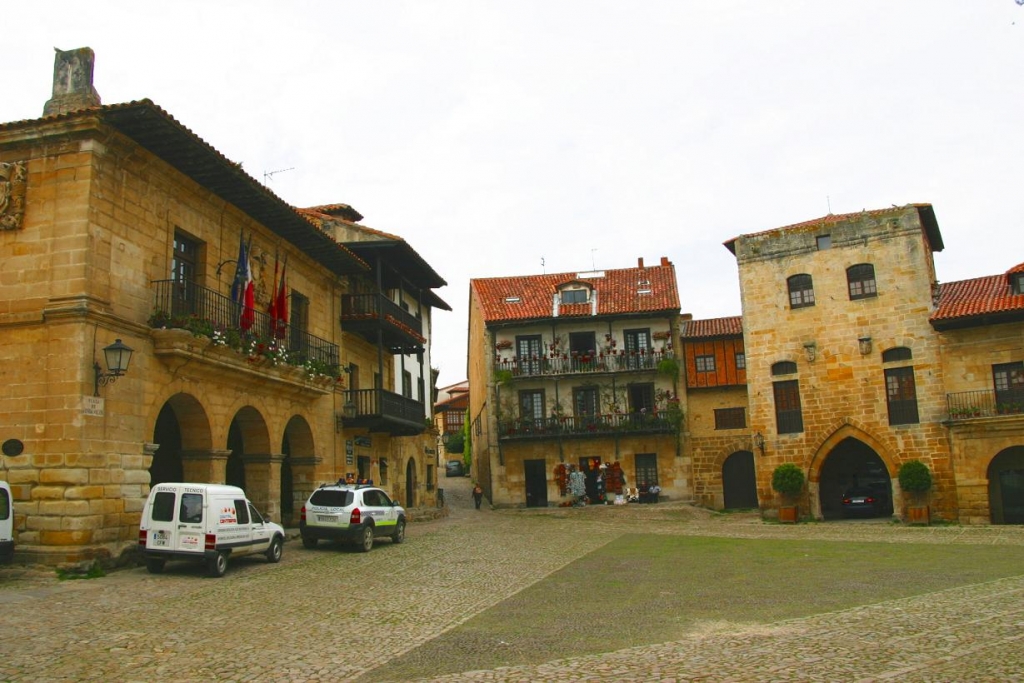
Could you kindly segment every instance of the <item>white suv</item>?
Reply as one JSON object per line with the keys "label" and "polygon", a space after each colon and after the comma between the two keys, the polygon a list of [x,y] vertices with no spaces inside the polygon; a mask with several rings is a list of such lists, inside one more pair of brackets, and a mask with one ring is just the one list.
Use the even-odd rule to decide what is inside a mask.
{"label": "white suv", "polygon": [[367,552],[372,548],[375,538],[388,537],[396,544],[405,541],[406,514],[404,509],[390,498],[385,491],[373,486],[340,483],[333,485],[322,485],[314,491],[302,509],[299,526],[304,547],[314,549],[320,539],[333,540],[344,540],[354,542],[361,551]]}

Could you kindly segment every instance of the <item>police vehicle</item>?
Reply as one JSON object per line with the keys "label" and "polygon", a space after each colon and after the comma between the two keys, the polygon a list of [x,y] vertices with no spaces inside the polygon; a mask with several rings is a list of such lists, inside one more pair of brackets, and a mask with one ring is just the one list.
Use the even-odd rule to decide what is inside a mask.
{"label": "police vehicle", "polygon": [[405,540],[406,514],[404,508],[390,498],[386,492],[372,485],[339,483],[331,485],[322,485],[314,491],[302,509],[300,517],[300,531],[304,547],[312,549],[316,547],[320,539],[352,542],[363,552],[368,552],[373,546],[375,539],[387,537],[394,543],[401,543]]}

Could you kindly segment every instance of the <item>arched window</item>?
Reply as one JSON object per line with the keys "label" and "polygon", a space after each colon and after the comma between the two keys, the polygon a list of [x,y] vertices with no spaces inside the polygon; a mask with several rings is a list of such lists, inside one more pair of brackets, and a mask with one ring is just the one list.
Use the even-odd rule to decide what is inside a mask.
{"label": "arched window", "polygon": [[910,348],[906,347],[895,347],[887,350],[882,353],[882,362],[885,363],[898,361],[911,360],[912,358],[912,352]]}
{"label": "arched window", "polygon": [[797,371],[797,366],[795,362],[791,361],[781,361],[774,363],[771,367],[771,373],[773,376],[790,374],[795,374]]}
{"label": "arched window", "polygon": [[872,264],[858,264],[849,267],[847,270],[847,275],[849,295],[850,300],[854,300],[877,297],[877,289],[875,277],[874,268]]}
{"label": "arched window", "polygon": [[789,277],[787,281],[790,304],[793,309],[804,307],[813,306],[815,302],[812,277],[807,274],[800,274]]}

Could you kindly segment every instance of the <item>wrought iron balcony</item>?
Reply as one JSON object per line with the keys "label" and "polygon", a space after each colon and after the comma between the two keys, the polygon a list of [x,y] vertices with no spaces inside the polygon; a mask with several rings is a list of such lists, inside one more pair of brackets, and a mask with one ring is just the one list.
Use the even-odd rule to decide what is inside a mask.
{"label": "wrought iron balcony", "polygon": [[390,352],[402,355],[423,352],[425,340],[422,334],[422,321],[399,306],[382,294],[355,294],[342,296],[342,311],[340,320],[343,330],[357,334],[373,344],[382,343]]}
{"label": "wrought iron balcony", "polygon": [[164,280],[154,282],[156,293],[153,313],[149,320],[150,326],[156,328],[179,328],[188,330],[197,336],[208,337],[234,348],[241,353],[256,351],[264,353],[273,348],[279,353],[281,362],[298,366],[311,364],[325,374],[338,374],[339,350],[337,345],[308,333],[302,329],[275,321],[268,313],[249,308],[246,318],[251,318],[251,324],[241,325],[243,307],[228,297],[189,281]]}
{"label": "wrought iron balcony", "polygon": [[951,421],[959,421],[980,418],[1019,415],[1024,414],[1024,391],[1018,390],[1005,391],[983,390],[952,393],[946,395],[948,416]]}
{"label": "wrought iron balcony", "polygon": [[503,440],[619,437],[634,434],[671,434],[677,432],[681,414],[677,411],[664,410],[654,413],[640,412],[577,416],[554,416],[539,420],[518,419],[498,420],[499,439]]}
{"label": "wrought iron balcony", "polygon": [[662,360],[674,358],[673,352],[647,349],[633,352],[622,351],[617,353],[574,354],[570,355],[556,353],[526,358],[498,358],[495,362],[495,370],[511,373],[512,378],[526,378],[600,373],[657,371]]}
{"label": "wrought iron balcony", "polygon": [[346,391],[342,417],[345,425],[354,428],[365,428],[372,432],[382,432],[397,436],[419,435],[426,430],[425,408],[422,403],[387,390],[366,389]]}

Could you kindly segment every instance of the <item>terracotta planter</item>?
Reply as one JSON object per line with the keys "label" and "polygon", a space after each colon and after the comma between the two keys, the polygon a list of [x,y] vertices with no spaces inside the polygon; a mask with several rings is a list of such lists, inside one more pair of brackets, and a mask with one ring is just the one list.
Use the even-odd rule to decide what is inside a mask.
{"label": "terracotta planter", "polygon": [[794,505],[785,505],[779,507],[778,516],[779,522],[784,523],[796,523],[798,519],[798,507]]}
{"label": "terracotta planter", "polygon": [[924,525],[930,525],[930,508],[926,505],[909,505],[907,508],[907,521],[909,524]]}

